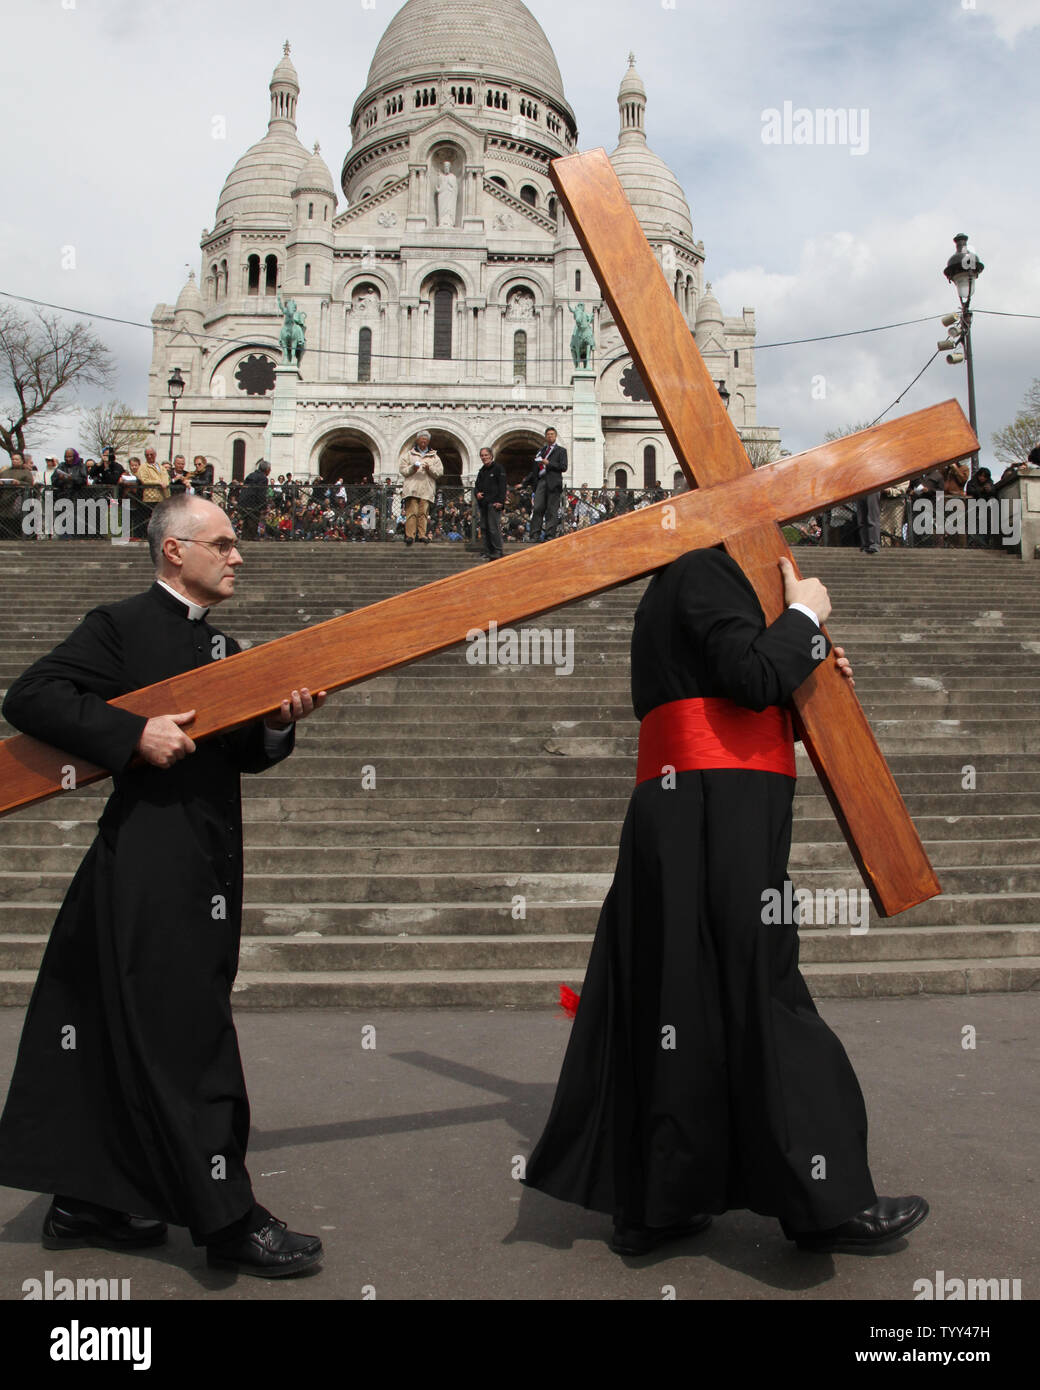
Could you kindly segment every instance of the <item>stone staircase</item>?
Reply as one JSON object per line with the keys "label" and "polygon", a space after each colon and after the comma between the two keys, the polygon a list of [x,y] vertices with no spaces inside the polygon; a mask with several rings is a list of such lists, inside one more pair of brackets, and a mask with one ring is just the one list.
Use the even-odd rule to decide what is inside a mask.
{"label": "stone staircase", "polygon": [[[392,1005],[552,1006],[562,982],[579,990],[591,937],[615,862],[619,832],[632,783],[637,729],[628,697],[628,648],[640,582],[529,623],[574,629],[574,673],[558,677],[550,666],[469,665],[462,647],[333,696],[323,713],[300,726],[295,756],[262,776],[244,778],[247,888],[237,1006]],[[803,552],[803,569],[827,582],[836,609],[829,628],[853,660],[861,698],[943,884],[943,895],[887,922],[871,914],[866,932],[838,924],[801,928],[803,972],[818,998],[1040,988],[1040,754],[1035,724],[1040,685],[1040,568],[994,552],[885,552],[873,559],[848,550]],[[256,544],[247,548],[239,595],[217,614],[230,632],[255,644],[465,568],[476,558],[458,546]],[[42,803],[0,820],[0,1004],[25,1003],[58,905],[93,832],[108,783]],[[61,638],[91,605],[134,593],[151,580],[145,548],[84,542],[0,544],[0,689]],[[861,881],[801,747],[791,875],[799,888],[858,890]]]}

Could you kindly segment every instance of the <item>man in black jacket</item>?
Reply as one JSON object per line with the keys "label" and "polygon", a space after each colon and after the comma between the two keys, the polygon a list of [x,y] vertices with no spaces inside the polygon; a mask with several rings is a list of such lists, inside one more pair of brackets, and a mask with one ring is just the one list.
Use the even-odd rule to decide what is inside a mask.
{"label": "man in black jacket", "polygon": [[145,593],[93,609],[67,639],[13,683],[2,713],[15,728],[112,771],[116,786],[55,922],[29,1007],[0,1130],[0,1184],[55,1194],[43,1227],[44,1248],[134,1248],[164,1241],[167,1221],[186,1226],[211,1263],[270,1278],[293,1274],[321,1259],[321,1240],[292,1232],[255,1201],[245,1159],[249,1128],[249,1106],[231,1008],[231,991],[238,964],[243,879],[240,772],[261,772],[292,752],[295,722],[323,704],[324,692],[295,691],[264,719],[196,746],[187,732],[195,710],[147,718],[106,703],[123,694],[237,653],[238,645],[206,620],[211,606],[232,595],[241,558],[229,519],[216,505],[186,494],[156,506],[148,528],[157,581]]}
{"label": "man in black jacket", "polygon": [[244,540],[256,541],[260,515],[267,503],[269,479],[271,468],[269,460],[261,459],[254,470],[245,478],[239,496],[239,506],[242,517],[242,535]]}
{"label": "man in black jacket", "polygon": [[545,430],[545,443],[536,456],[532,469],[524,480],[524,486],[534,487],[530,532],[530,541],[535,542],[552,539],[555,535],[558,519],[562,489],[562,474],[567,470],[567,450],[557,443],[557,431],[550,427]]}
{"label": "man in black jacket", "polygon": [[485,550],[484,557],[487,561],[503,557],[501,517],[506,495],[506,477],[504,468],[494,460],[492,451],[487,447],[480,450],[481,465],[474,486],[474,493],[479,511]]}

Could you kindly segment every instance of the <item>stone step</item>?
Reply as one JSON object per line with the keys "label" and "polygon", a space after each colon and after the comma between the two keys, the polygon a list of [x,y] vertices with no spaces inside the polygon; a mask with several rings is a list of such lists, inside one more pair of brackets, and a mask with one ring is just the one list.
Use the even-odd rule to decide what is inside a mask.
{"label": "stone step", "polygon": [[[422,971],[386,970],[376,973],[354,972],[240,972],[233,989],[236,1010],[299,1007],[421,1007],[546,1008],[558,1003],[561,983],[580,991],[582,973],[515,969],[490,971]],[[932,963],[887,961],[875,963],[866,971],[859,963],[807,965],[803,973],[810,990],[818,998],[893,997],[1033,990],[1040,984],[1040,956],[1032,957],[953,960]],[[0,971],[0,1005],[25,1006],[31,994],[35,971]]]}
{"label": "stone step", "polygon": [[[267,902],[248,895],[243,914],[243,931],[250,936],[278,936],[303,932],[349,936],[417,934],[429,935],[512,934],[517,932],[518,910],[510,899],[498,902],[480,900],[355,902],[342,898],[321,902],[293,902],[281,897]],[[1018,892],[979,894],[946,892],[891,919],[878,919],[871,908],[868,917],[867,941],[890,920],[908,928],[1020,926],[1040,920],[1040,893]],[[528,898],[524,906],[524,933],[593,933],[605,893],[600,890],[583,901],[565,902]],[[19,935],[47,936],[60,904],[60,894],[50,898],[42,894],[30,902],[10,898],[2,904],[4,929]]]}
{"label": "stone step", "polygon": [[[332,901],[367,903],[424,903],[433,905],[472,901],[511,906],[523,898],[530,912],[532,904],[568,905],[602,901],[610,885],[612,871],[583,868],[566,875],[534,869],[492,872],[416,872],[411,872],[390,873],[378,872],[309,873],[306,877],[249,872],[249,894],[263,900],[297,904],[322,904]],[[1010,866],[943,867],[939,875],[944,893],[998,898],[1009,894],[1040,893],[1040,863]],[[0,870],[0,903],[41,902],[59,903],[68,884],[69,873],[40,869],[29,872]],[[798,867],[798,885],[811,891],[837,889],[847,892],[860,889],[860,879],[850,868]]]}
{"label": "stone step", "polygon": [[[371,874],[408,874],[429,869],[443,876],[477,871],[492,863],[498,873],[522,873],[545,863],[541,857],[547,848],[551,850],[551,872],[556,875],[587,872],[612,872],[617,856],[616,833],[598,844],[573,844],[543,835],[543,844],[514,845],[504,833],[500,839],[471,845],[385,843],[371,846],[319,845],[286,845],[250,837],[246,845],[246,867],[252,881],[253,871],[260,865],[266,875],[348,874],[353,878]],[[1013,840],[1006,836],[965,840],[925,840],[925,848],[935,869],[1004,866],[1018,870],[1040,867],[1040,845],[1034,839]],[[89,839],[85,834],[79,841],[52,845],[7,845],[3,858],[3,873],[74,873]],[[792,868],[853,870],[852,856],[844,840],[794,841],[789,861]]]}
{"label": "stone step", "polygon": [[[337,796],[335,787],[327,794],[294,794],[290,788],[280,797],[264,796],[260,779],[246,779],[247,794],[242,803],[245,823],[265,821],[320,822],[331,818],[352,821],[362,818],[372,825],[391,828],[416,817],[401,804],[408,801],[421,807],[424,820],[464,819],[475,825],[514,817],[536,826],[571,820],[586,810],[598,819],[611,819],[619,831],[627,809],[632,783],[631,776],[613,780],[611,791],[578,782],[578,796],[557,795],[558,788],[551,788],[549,795],[514,795],[508,788],[500,794],[473,794],[473,780],[459,779],[459,796],[423,795],[428,785],[421,779],[381,780],[377,791]],[[952,825],[969,816],[989,820],[1006,812],[1026,816],[1040,813],[1040,778],[1031,778],[1034,790],[1001,789],[1002,774],[982,774],[980,781],[985,790],[963,791],[958,778],[952,775],[920,777],[924,790],[916,793],[902,790],[911,817],[938,817]],[[1,824],[52,820],[60,807],[60,825],[97,822],[112,784],[105,782],[23,808]],[[822,822],[832,831],[834,822],[829,805],[814,778],[808,791],[806,778],[794,800],[795,831],[802,821]],[[248,795],[250,784],[257,790]]]}
{"label": "stone step", "polygon": [[[302,931],[290,936],[246,936],[241,943],[240,971],[323,971],[545,969],[585,972],[592,937],[588,934],[523,933],[455,936],[451,935],[345,936]],[[830,929],[804,928],[800,929],[800,964],[846,962],[901,961],[1040,956],[1040,926],[1029,924],[1015,927],[906,928],[878,927],[862,935],[834,925]],[[0,970],[37,969],[46,944],[45,937],[4,933],[0,935]]]}
{"label": "stone step", "polygon": [[[267,847],[339,848],[354,853],[365,848],[414,847],[418,852],[439,853],[447,846],[497,847],[546,846],[610,846],[616,851],[621,826],[618,820],[548,821],[543,826],[510,819],[427,821],[418,826],[405,819],[389,824],[368,819],[342,820],[304,818],[289,820],[255,818],[249,821],[247,853],[264,853]],[[973,840],[1040,840],[1040,815],[994,816],[917,816],[914,822],[926,846],[938,846],[956,823],[958,836]],[[0,819],[0,847],[75,846],[80,854],[96,835],[96,820],[30,820],[20,815]],[[799,845],[829,844],[836,831],[835,819],[798,817],[795,823],[794,844]]]}

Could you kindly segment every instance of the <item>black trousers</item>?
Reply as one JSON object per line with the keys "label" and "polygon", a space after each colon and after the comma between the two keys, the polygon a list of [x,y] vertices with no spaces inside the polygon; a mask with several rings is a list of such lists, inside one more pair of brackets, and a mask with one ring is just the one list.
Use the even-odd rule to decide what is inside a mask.
{"label": "black trousers", "polygon": [[550,489],[543,478],[537,485],[534,493],[530,532],[530,540],[537,541],[544,529],[544,539],[550,539],[555,536],[560,508],[562,489]]}
{"label": "black trousers", "polygon": [[503,554],[503,546],[501,526],[501,512],[485,501],[478,501],[479,517],[484,540],[484,547],[485,555],[489,558],[501,558]]}

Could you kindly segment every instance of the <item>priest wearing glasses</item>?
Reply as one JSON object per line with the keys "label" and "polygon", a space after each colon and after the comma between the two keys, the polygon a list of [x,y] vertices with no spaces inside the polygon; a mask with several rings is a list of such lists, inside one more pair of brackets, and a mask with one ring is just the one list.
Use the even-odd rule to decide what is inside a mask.
{"label": "priest wearing glasses", "polygon": [[156,580],[145,593],[92,609],[69,637],[15,681],[4,700],[3,715],[16,729],[112,771],[115,784],[90,847],[58,913],[30,1003],[0,1129],[0,1184],[54,1195],[43,1225],[44,1248],[135,1248],[165,1241],[168,1223],[186,1226],[211,1264],[265,1277],[292,1275],[319,1263],[321,1240],[291,1231],[255,1200],[246,1161],[250,1112],[230,1001],[239,955],[243,870],[240,774],[262,772],[292,753],[295,723],[323,705],[326,693],[295,688],[267,718],[196,745],[189,734],[194,709],[149,718],[110,706],[107,701],[236,653],[239,645],[209,622],[211,608],[233,595],[242,556],[225,512],[197,496],[183,494],[156,506],[147,531]]}

